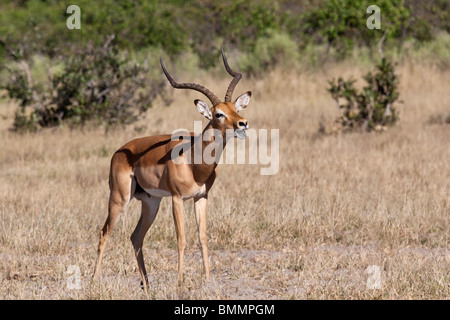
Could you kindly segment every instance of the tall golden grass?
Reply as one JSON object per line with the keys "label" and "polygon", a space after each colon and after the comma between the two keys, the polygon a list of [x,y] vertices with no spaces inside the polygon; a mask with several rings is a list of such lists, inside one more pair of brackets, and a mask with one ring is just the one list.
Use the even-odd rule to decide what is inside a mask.
{"label": "tall golden grass", "polygon": [[[102,128],[71,129],[66,127],[44,130],[36,134],[17,135],[9,131],[15,107],[12,103],[0,104],[0,142],[0,299],[242,299],[373,299],[448,299],[450,292],[450,258],[449,239],[450,217],[450,124],[429,124],[429,117],[450,112],[450,72],[443,72],[428,65],[404,63],[398,67],[400,86],[399,123],[384,133],[318,135],[319,122],[331,127],[339,111],[326,90],[328,79],[339,76],[359,78],[368,71],[368,66],[358,66],[349,62],[303,73],[274,71],[262,79],[243,79],[235,93],[253,90],[253,100],[244,113],[252,128],[280,129],[280,171],[274,176],[260,176],[260,165],[223,165],[219,167],[219,176],[210,194],[208,221],[208,238],[212,270],[211,281],[204,284],[191,199],[186,205],[185,217],[187,232],[185,283],[178,288],[176,269],[176,240],[169,199],[164,199],[158,215],[145,240],[144,253],[150,277],[150,293],[148,298],[140,288],[137,267],[129,237],[139,217],[140,205],[133,200],[109,242],[99,283],[91,283],[99,233],[107,214],[109,160],[115,150],[134,137],[171,132],[178,127],[193,130],[193,120],[201,119],[193,103],[198,94],[184,91],[173,91],[174,103],[168,108],[160,104],[149,111],[146,118],[135,125],[105,133]],[[225,77],[197,79],[217,93],[224,92],[229,80]],[[367,285],[372,265],[379,267],[381,286],[374,289]],[[72,279],[71,264],[80,269],[81,287],[73,290],[68,284]]]}

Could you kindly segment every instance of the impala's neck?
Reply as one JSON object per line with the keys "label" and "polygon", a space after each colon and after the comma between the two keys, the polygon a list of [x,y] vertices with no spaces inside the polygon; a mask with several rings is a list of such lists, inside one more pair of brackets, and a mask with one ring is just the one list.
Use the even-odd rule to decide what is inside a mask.
{"label": "impala's neck", "polygon": [[199,148],[196,150],[200,150],[199,146],[201,145],[201,163],[199,163],[199,159],[194,159],[193,164],[194,175],[195,179],[198,184],[204,184],[209,177],[213,174],[217,166],[222,153],[224,148],[226,144],[225,133],[213,128],[211,120],[203,131],[201,136],[195,143],[195,148]]}

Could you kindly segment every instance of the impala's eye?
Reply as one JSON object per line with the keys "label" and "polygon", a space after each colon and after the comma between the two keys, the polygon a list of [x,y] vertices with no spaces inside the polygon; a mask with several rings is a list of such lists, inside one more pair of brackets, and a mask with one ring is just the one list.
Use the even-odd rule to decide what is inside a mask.
{"label": "impala's eye", "polygon": [[224,114],[220,113],[216,113],[215,116],[218,120],[219,119],[222,117],[224,117]]}

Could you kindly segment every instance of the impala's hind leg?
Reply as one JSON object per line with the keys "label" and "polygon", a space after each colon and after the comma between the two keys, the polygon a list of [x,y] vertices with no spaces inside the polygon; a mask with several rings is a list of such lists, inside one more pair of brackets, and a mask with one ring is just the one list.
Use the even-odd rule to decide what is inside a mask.
{"label": "impala's hind leg", "polygon": [[148,230],[152,224],[157,214],[161,200],[161,198],[147,195],[148,194],[144,194],[139,197],[142,202],[142,209],[141,216],[137,225],[134,231],[131,236],[131,241],[133,245],[134,250],[138,265],[140,275],[142,280],[141,284],[145,292],[147,292],[148,284],[147,273],[145,267],[142,249],[143,243],[144,238]]}
{"label": "impala's hind leg", "polygon": [[135,182],[129,173],[123,173],[116,176],[110,176],[110,189],[111,189],[108,208],[108,216],[102,229],[100,232],[100,238],[98,248],[98,256],[95,271],[93,277],[94,281],[97,279],[99,274],[103,256],[106,245],[111,233],[119,220],[120,216],[125,210],[134,192],[135,186]]}

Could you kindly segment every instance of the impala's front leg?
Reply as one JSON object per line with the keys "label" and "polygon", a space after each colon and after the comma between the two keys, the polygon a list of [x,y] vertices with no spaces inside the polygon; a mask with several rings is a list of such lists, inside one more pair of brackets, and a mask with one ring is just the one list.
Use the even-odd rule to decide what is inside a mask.
{"label": "impala's front leg", "polygon": [[172,196],[173,213],[174,221],[176,232],[177,237],[178,253],[178,285],[181,285],[183,281],[183,273],[184,251],[186,243],[184,228],[183,205],[183,199],[179,196]]}
{"label": "impala's front leg", "polygon": [[194,206],[198,231],[199,240],[201,247],[202,256],[203,264],[203,269],[205,276],[207,282],[209,279],[210,269],[209,262],[207,244],[207,225],[206,221],[207,213],[207,196],[194,199]]}

